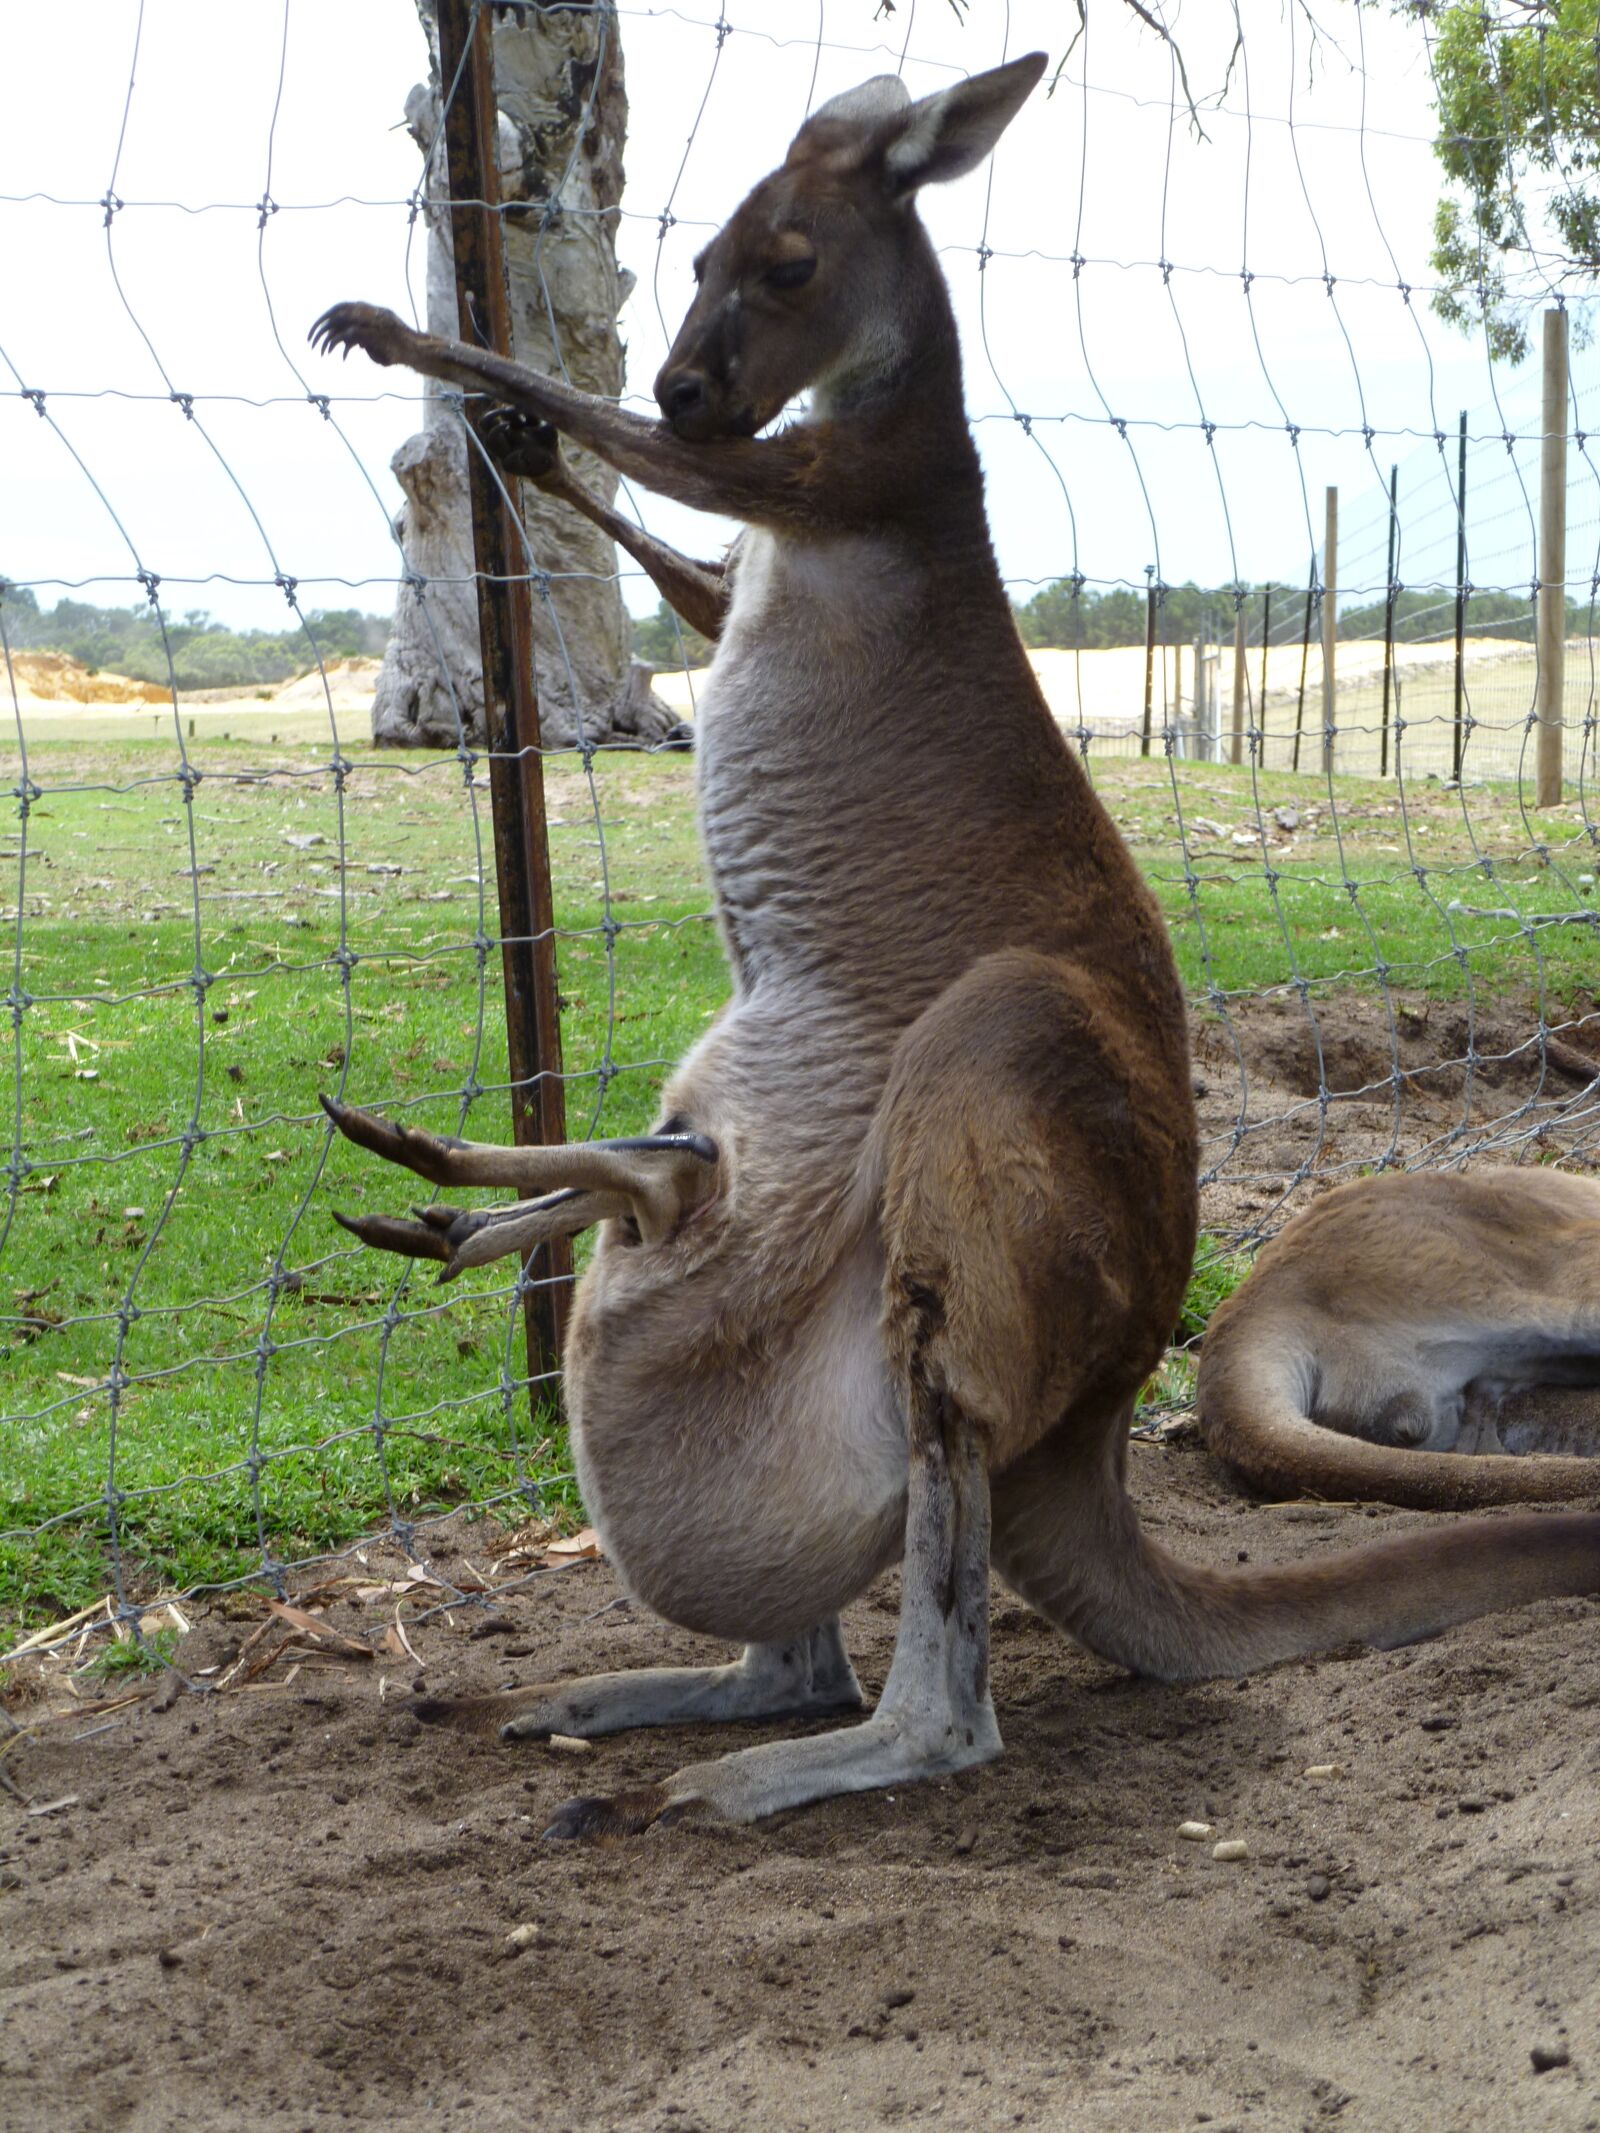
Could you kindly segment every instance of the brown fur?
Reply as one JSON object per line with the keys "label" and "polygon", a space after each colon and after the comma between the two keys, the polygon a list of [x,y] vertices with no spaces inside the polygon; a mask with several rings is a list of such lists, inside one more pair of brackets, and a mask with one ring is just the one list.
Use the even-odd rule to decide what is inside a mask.
{"label": "brown fur", "polygon": [[[853,1729],[747,1751],[681,1772],[651,1796],[650,1813],[696,1801],[731,1817],[979,1762],[999,1749],[985,1662],[991,1496],[994,1564],[1037,1607],[1108,1655],[1152,1674],[1223,1673],[1363,1634],[1391,1641],[1518,1599],[1600,1586],[1600,1519],[1456,1530],[1335,1563],[1224,1578],[1178,1565],[1141,1536],[1122,1474],[1132,1400],[1174,1327],[1195,1243],[1197,1147],[1182,996],[1159,910],[1038,692],[994,564],[946,288],[910,196],[917,184],[974,168],[1040,74],[1037,56],[912,106],[893,82],[869,84],[821,112],[702,256],[700,292],[657,384],[667,422],[650,423],[495,357],[421,336],[367,305],[338,306],[319,337],[502,398],[672,497],[744,517],[699,733],[700,817],[735,997],[663,1092],[664,1124],[714,1145],[714,1167],[646,1151],[420,1150],[334,1113],[347,1132],[443,1181],[512,1182],[539,1195],[464,1238],[453,1267],[607,1215],[608,1195],[633,1193],[634,1225],[609,1219],[575,1300],[565,1377],[584,1497],[624,1578],[651,1606],[687,1626],[748,1641],[737,1668],[605,1680],[532,1693],[512,1735],[817,1707],[856,1690],[836,1634],[836,1611],[904,1548],[905,1594],[894,1668],[874,1716]],[[807,386],[813,416],[770,438],[752,433]],[[817,261],[803,287],[773,288],[770,273],[804,255]],[[587,1801],[555,1833],[604,1825]]]}
{"label": "brown fur", "polygon": [[1511,1502],[1600,1497],[1600,1334],[1600,1180],[1530,1169],[1384,1176],[1345,1184],[1318,1202],[1266,1247],[1246,1284],[1216,1311],[1204,1337],[1197,1393],[1201,1427],[1212,1450],[1263,1490],[1458,1510]]}

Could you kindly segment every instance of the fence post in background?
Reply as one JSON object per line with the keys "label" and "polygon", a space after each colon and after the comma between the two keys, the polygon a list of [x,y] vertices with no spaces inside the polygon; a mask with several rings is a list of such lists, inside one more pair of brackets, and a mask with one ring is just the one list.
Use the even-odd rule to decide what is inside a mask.
{"label": "fence post in background", "polygon": [[1567,451],[1568,320],[1564,308],[1543,313],[1543,384],[1537,618],[1537,804],[1543,807],[1559,804],[1562,788],[1565,655]]}
{"label": "fence post in background", "polygon": [[1389,499],[1383,685],[1380,730],[1380,776],[1387,776],[1391,701],[1394,671],[1394,629],[1396,590],[1395,580],[1397,537],[1397,495],[1398,465],[1392,463]]}
{"label": "fence post in background", "polygon": [[[519,526],[477,450],[469,447],[468,466],[506,1006],[513,1135],[517,1145],[559,1144],[565,1137],[557,981],[538,707],[535,687],[531,594]],[[437,0],[441,80],[451,94],[444,118],[460,337],[509,357],[512,347],[498,207],[497,118],[490,13],[468,0]],[[525,1295],[529,1375],[535,1379],[557,1363],[571,1276],[570,1246],[564,1241],[542,1247],[551,1279]]]}
{"label": "fence post in background", "polygon": [[1323,576],[1322,627],[1323,672],[1322,680],[1323,730],[1322,767],[1324,775],[1331,775],[1335,767],[1335,665],[1338,516],[1338,488],[1330,485],[1326,490]]}
{"label": "fence post in background", "polygon": [[1309,652],[1315,608],[1317,577],[1316,558],[1313,554],[1309,573],[1302,638],[1302,648],[1291,766],[1294,773],[1299,771],[1308,672]]}
{"label": "fence post in background", "polygon": [[1236,598],[1232,690],[1232,719],[1229,762],[1236,765],[1242,762],[1246,677],[1246,635],[1245,614],[1242,598]]}
{"label": "fence post in background", "polygon": [[1266,765],[1266,745],[1268,670],[1268,652],[1270,633],[1272,587],[1268,582],[1263,591],[1263,625],[1260,702],[1256,722],[1259,738],[1259,764],[1264,769]]}
{"label": "fence post in background", "polygon": [[1462,410],[1459,419],[1457,486],[1457,541],[1454,652],[1452,776],[1459,786],[1462,773],[1464,744],[1464,653],[1467,592],[1466,499],[1467,463],[1467,412]]}
{"label": "fence post in background", "polygon": [[1151,753],[1157,594],[1153,576],[1153,566],[1146,566],[1147,596],[1143,714],[1140,755],[1147,758]]}
{"label": "fence post in background", "polygon": [[1208,731],[1205,702],[1205,649],[1203,637],[1197,635],[1192,650],[1192,717],[1194,729],[1194,752],[1196,760],[1205,761],[1210,760]]}
{"label": "fence post in background", "polygon": [[1172,722],[1177,734],[1177,752],[1180,758],[1190,753],[1190,746],[1186,746],[1186,736],[1183,712],[1182,681],[1182,644],[1179,640],[1173,646]]}

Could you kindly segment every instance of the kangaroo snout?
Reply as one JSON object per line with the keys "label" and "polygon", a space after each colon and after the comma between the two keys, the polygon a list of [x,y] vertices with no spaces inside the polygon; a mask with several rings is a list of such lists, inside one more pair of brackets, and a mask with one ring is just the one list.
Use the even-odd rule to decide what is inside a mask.
{"label": "kangaroo snout", "polygon": [[698,423],[710,412],[710,397],[706,378],[696,370],[679,366],[664,369],[656,380],[655,395],[663,416],[682,435],[681,425]]}
{"label": "kangaroo snout", "polygon": [[655,395],[663,416],[681,442],[700,443],[723,437],[746,437],[752,435],[759,424],[744,404],[730,404],[725,386],[706,368],[669,362],[656,379]]}

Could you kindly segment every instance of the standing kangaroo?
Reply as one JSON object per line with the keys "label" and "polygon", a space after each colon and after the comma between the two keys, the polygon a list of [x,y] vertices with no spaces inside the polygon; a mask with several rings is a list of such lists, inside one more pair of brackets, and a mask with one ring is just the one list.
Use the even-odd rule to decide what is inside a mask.
{"label": "standing kangaroo", "polygon": [[[1195,1243],[1197,1147],[1183,999],[1159,910],[1049,714],[1019,641],[992,553],[948,293],[913,197],[978,167],[1041,76],[1036,54],[914,103],[895,78],[873,80],[821,108],[695,264],[700,288],[656,385],[660,424],[357,303],[327,312],[313,337],[506,402],[517,418],[553,425],[635,481],[747,524],[724,574],[630,537],[658,584],[719,645],[698,720],[700,826],[734,984],[732,1002],[668,1082],[658,1131],[642,1138],[548,1149],[461,1145],[328,1104],[351,1140],[442,1185],[505,1186],[530,1196],[501,1209],[349,1222],[365,1241],[465,1268],[599,1222],[599,1245],[575,1296],[564,1368],[583,1498],[629,1589],[669,1620],[746,1646],[734,1665],[636,1672],[420,1707],[420,1716],[499,1728],[507,1739],[838,1709],[863,1700],[839,1634],[838,1611],[903,1554],[903,1599],[892,1669],[873,1715],[849,1727],[724,1755],[627,1794],[568,1803],[548,1834],[635,1830],[690,1807],[733,1820],[982,1763],[1001,1750],[988,1681],[988,1569],[1109,1660],[1166,1679],[1233,1673],[1354,1638],[1392,1645],[1497,1607],[1600,1588],[1600,1517],[1571,1514],[1456,1527],[1288,1570],[1215,1572],[1183,1566],[1143,1536],[1124,1487],[1130,1411],[1175,1326]],[[586,501],[535,434],[528,467]],[[808,417],[758,435],[802,391]]]}

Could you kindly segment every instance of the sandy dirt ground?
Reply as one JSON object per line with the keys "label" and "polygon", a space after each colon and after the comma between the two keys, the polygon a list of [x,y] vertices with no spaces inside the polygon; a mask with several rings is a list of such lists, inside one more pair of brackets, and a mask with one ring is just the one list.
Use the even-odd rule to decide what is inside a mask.
{"label": "sandy dirt ground", "polygon": [[[172,1694],[46,1726],[5,1763],[35,1808],[0,1794],[0,2125],[8,2133],[227,2127],[650,2129],[652,2133],[899,2127],[1322,2128],[1425,2133],[1600,2128],[1600,1608],[1552,1602],[1392,1654],[1350,1650],[1234,1683],[1165,1689],[1114,1674],[995,1589],[994,1688],[1008,1751],[999,1764],[945,1782],[832,1802],[742,1830],[680,1825],[612,1846],[550,1846],[540,1830],[566,1794],[636,1783],[729,1742],[711,1729],[619,1737],[576,1755],[421,1728],[400,1705],[415,1681],[469,1688],[712,1653],[624,1602],[607,1566],[588,1563],[411,1631],[422,1666],[332,1660],[228,1694]],[[1134,1483],[1145,1518],[1166,1544],[1213,1564],[1296,1559],[1422,1522],[1378,1508],[1253,1506],[1190,1441],[1134,1449]],[[891,1653],[897,1589],[889,1578],[849,1612],[848,1639],[870,1693]],[[264,1603],[240,1598],[201,1616],[181,1652],[190,1668],[227,1661]],[[1232,1865],[1177,1832],[1191,1818],[1249,1849]],[[372,1627],[353,1597],[327,1606],[332,1627]],[[460,1542],[481,1553],[481,1527],[439,1543],[444,1569]]]}
{"label": "sandy dirt ground", "polygon": [[[1313,1015],[1296,999],[1264,995],[1231,1001],[1227,1020],[1196,1016],[1191,1022],[1194,1086],[1202,1134],[1202,1221],[1209,1230],[1247,1240],[1265,1235],[1305,1208],[1320,1191],[1375,1167],[1460,1161],[1508,1163],[1561,1160],[1585,1170],[1600,1162],[1600,1001],[1571,1007],[1542,1060],[1533,1037],[1538,1011],[1529,999],[1509,999],[1481,1007],[1470,1023],[1462,1003],[1413,993],[1382,995],[1352,992],[1317,999]],[[1469,1087],[1465,1064],[1470,1049],[1475,1062]]]}
{"label": "sandy dirt ground", "polygon": [[[1110,729],[1142,719],[1146,655],[1142,645],[1087,650],[1035,649],[1028,656],[1057,721],[1073,729],[1083,722]],[[1153,671],[1153,706],[1157,725],[1162,723],[1180,695],[1187,710],[1192,700],[1192,659],[1190,646],[1160,646]],[[1341,686],[1359,688],[1382,678],[1383,643],[1362,640],[1339,643],[1336,670]],[[1298,700],[1303,651],[1298,640],[1269,648],[1267,682],[1269,703]],[[1453,644],[1397,644],[1395,663],[1406,678],[1452,671]],[[1467,639],[1463,648],[1473,668],[1485,670],[1530,660],[1526,643],[1476,637]],[[658,692],[688,715],[690,684],[703,685],[705,674],[663,670],[654,683]],[[1306,691],[1314,707],[1320,704],[1322,661],[1320,643],[1313,643],[1306,656]],[[1233,648],[1231,642],[1219,649],[1218,693],[1225,706],[1232,703]],[[1261,650],[1255,645],[1247,653],[1247,675],[1252,692],[1260,686]]]}
{"label": "sandy dirt ground", "polygon": [[[370,743],[372,698],[380,661],[355,658],[328,662],[325,677],[316,673],[262,688],[182,692],[177,712],[187,738],[253,740],[264,745],[330,739],[330,713],[341,743],[357,747]],[[20,720],[28,740],[98,741],[143,739],[170,740],[173,731],[174,703],[168,691],[113,675],[93,674],[59,654],[15,654],[16,703],[0,707]]]}

